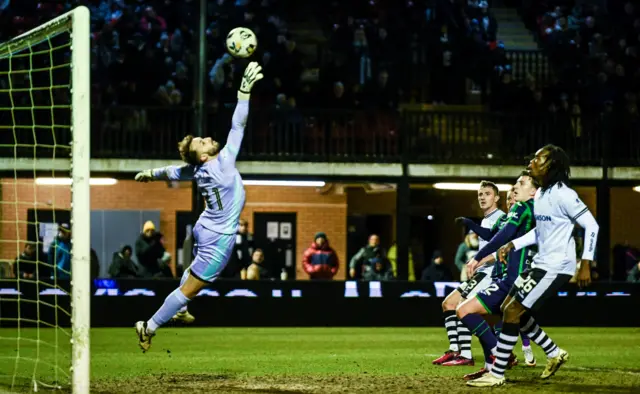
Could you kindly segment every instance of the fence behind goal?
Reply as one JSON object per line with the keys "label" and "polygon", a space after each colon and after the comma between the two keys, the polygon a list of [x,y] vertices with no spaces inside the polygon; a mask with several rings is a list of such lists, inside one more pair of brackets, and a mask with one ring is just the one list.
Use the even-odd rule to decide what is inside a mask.
{"label": "fence behind goal", "polygon": [[89,173],[90,48],[89,11],[84,7],[80,7],[0,45],[0,157],[13,159],[13,168],[3,170],[0,186],[0,282],[12,284],[17,291],[0,295],[0,391],[40,391],[47,388],[72,388],[74,393],[86,393],[89,389],[89,316],[90,309],[89,256]]}

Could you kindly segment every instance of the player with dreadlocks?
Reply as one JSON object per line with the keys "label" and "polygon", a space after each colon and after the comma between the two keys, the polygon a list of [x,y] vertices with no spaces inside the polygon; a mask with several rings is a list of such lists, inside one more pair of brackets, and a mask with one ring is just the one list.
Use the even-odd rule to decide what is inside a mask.
{"label": "player with dreadlocks", "polygon": [[590,284],[590,267],[594,257],[599,226],[593,216],[574,190],[569,187],[570,169],[569,158],[561,148],[553,145],[547,145],[537,151],[528,168],[530,174],[540,186],[534,196],[534,215],[536,223],[535,229],[505,245],[498,252],[500,260],[504,261],[509,252],[537,244],[538,252],[533,259],[532,268],[519,276],[510,291],[509,295],[502,305],[503,325],[494,353],[496,358],[490,372],[477,379],[467,382],[468,385],[478,387],[490,387],[502,385],[505,381],[504,375],[511,353],[521,331],[525,333],[545,350],[548,358],[547,366],[540,377],[544,380],[553,375],[568,359],[568,352],[560,348],[549,338],[539,338],[544,335],[531,313],[537,311],[545,299],[557,293],[558,289],[570,280],[576,271],[576,254],[572,236],[575,222],[585,229],[584,247],[580,269],[577,277],[580,287]]}

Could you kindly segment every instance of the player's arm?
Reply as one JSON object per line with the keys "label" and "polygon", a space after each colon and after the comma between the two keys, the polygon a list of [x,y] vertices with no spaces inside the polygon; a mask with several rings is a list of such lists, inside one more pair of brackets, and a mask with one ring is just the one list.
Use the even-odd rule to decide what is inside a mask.
{"label": "player's arm", "polygon": [[537,236],[536,229],[534,228],[524,235],[516,239],[511,242],[512,248],[516,250],[516,251],[521,249],[532,245],[537,244]]}
{"label": "player's arm", "polygon": [[499,249],[498,253],[498,257],[501,262],[506,263],[507,256],[510,251],[514,249],[519,250],[525,247],[537,244],[537,234],[535,228],[530,231],[524,235],[508,243]]}
{"label": "player's arm", "polygon": [[496,253],[500,247],[512,240],[522,223],[530,214],[528,207],[522,203],[517,203],[508,214],[506,223],[491,239],[476,255],[473,261],[476,266],[480,266],[488,262],[497,260],[498,255]]}
{"label": "player's arm", "polygon": [[[464,217],[456,218],[456,223],[461,223],[468,227],[472,231],[484,240],[489,240],[493,237],[495,233],[490,229],[482,227],[471,219]],[[494,228],[498,228],[495,225]]]}
{"label": "player's arm", "polygon": [[561,209],[574,223],[578,223],[585,231],[583,253],[582,259],[592,261],[594,257],[598,233],[599,233],[599,226],[588,208],[580,199],[574,191],[569,189],[569,192],[562,193],[560,196],[559,203]]}
{"label": "player's arm", "polygon": [[468,264],[468,274],[471,275],[481,266],[495,260],[497,258],[493,255],[500,247],[508,243],[515,235],[520,224],[520,221],[525,217],[516,213],[516,217],[520,218],[520,220],[509,220],[505,225],[476,255]]}
{"label": "player's arm", "polygon": [[496,259],[496,254],[495,252],[485,257],[481,260],[480,261],[480,266],[487,264],[489,264],[494,262],[498,259]]}
{"label": "player's arm", "polygon": [[579,224],[585,230],[582,260],[577,279],[579,286],[585,286],[589,284],[591,280],[590,273],[591,263],[594,259],[594,257],[599,230],[599,226],[595,219],[585,204],[581,200],[574,191],[569,189],[569,192],[565,192],[560,195],[560,207],[565,214],[574,222]]}
{"label": "player's arm", "polygon": [[263,78],[261,66],[256,62],[250,62],[244,72],[240,88],[237,94],[238,100],[232,119],[232,126],[225,146],[221,151],[219,156],[221,161],[226,164],[234,165],[239,152],[248,118],[250,93],[253,86],[256,82]]}
{"label": "player's arm", "polygon": [[481,261],[487,257],[492,255],[502,246],[508,243],[514,236],[519,226],[513,222],[509,221],[476,255],[474,260]]}
{"label": "player's arm", "polygon": [[597,222],[591,213],[588,211],[579,217],[576,221],[580,226],[584,228],[585,232],[582,260],[586,260],[593,261],[594,259],[595,250],[597,241],[597,237],[599,232],[599,226]]}
{"label": "player's arm", "polygon": [[139,182],[147,182],[156,180],[185,181],[192,180],[195,172],[195,167],[188,164],[178,166],[169,166],[158,168],[145,170],[135,175],[135,180]]}

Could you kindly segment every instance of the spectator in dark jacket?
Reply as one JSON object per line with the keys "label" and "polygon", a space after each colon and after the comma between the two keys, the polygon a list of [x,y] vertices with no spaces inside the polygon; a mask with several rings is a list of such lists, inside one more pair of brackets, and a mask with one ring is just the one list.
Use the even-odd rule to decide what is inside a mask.
{"label": "spectator in dark jacket", "polygon": [[[378,258],[382,256],[386,256],[386,252],[380,245],[380,239],[378,235],[372,233],[369,237],[367,246],[360,249],[351,259],[349,266],[349,276],[355,279],[363,277],[363,272],[370,266],[373,259]],[[388,261],[386,257],[383,259]]]}
{"label": "spectator in dark jacket", "polygon": [[435,250],[431,262],[423,271],[421,281],[445,282],[453,281],[453,277],[449,268],[444,265],[444,261],[442,257],[442,253],[438,250]]}
{"label": "spectator in dark jacket", "polygon": [[307,250],[305,251],[303,259],[303,266],[306,273],[309,274],[310,279],[332,279],[337,272],[339,267],[339,261],[336,252],[329,246],[329,242],[325,233],[320,232],[315,235],[315,240]]}
{"label": "spectator in dark jacket", "polygon": [[369,281],[394,280],[393,268],[390,262],[386,256],[382,253],[381,249],[373,258],[369,259],[363,267],[363,272],[362,276],[363,280]]}
{"label": "spectator in dark jacket", "polygon": [[143,276],[135,262],[132,259],[132,247],[129,245],[125,245],[120,251],[113,254],[112,262],[109,268],[109,275],[113,278],[137,278]]}
{"label": "spectator in dark jacket", "polygon": [[16,278],[27,279],[34,279],[36,274],[37,254],[36,246],[32,243],[27,243],[23,251],[15,260],[13,267],[14,275]]}
{"label": "spectator in dark jacket", "polygon": [[161,275],[161,270],[159,261],[163,256],[165,252],[165,249],[161,242],[162,234],[156,231],[155,226],[152,221],[147,221],[143,227],[143,231],[140,235],[135,244],[135,251],[138,262],[147,272],[149,276]]}

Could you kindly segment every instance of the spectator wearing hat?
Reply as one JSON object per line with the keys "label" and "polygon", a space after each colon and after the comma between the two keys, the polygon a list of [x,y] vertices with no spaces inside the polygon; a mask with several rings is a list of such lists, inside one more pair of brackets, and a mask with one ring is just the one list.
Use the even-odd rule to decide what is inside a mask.
{"label": "spectator wearing hat", "polygon": [[328,280],[333,278],[337,272],[339,267],[339,260],[335,251],[335,250],[330,247],[326,234],[322,232],[315,233],[314,241],[308,249],[304,252],[303,261],[303,266],[310,279],[315,280]]}
{"label": "spectator wearing hat", "polygon": [[136,241],[135,246],[135,252],[138,262],[147,272],[148,276],[154,276],[161,275],[161,268],[159,262],[165,254],[165,249],[162,243],[162,234],[156,231],[156,227],[152,221],[148,221],[144,224],[142,232]]}
{"label": "spectator wearing hat", "polygon": [[71,278],[71,230],[69,224],[65,223],[58,226],[58,233],[49,248],[48,257],[48,264],[53,268],[54,272],[51,278],[54,279],[54,278],[67,280]]}
{"label": "spectator wearing hat", "polygon": [[453,280],[453,278],[450,270],[445,264],[440,250],[436,250],[433,254],[431,262],[427,267],[423,270],[421,280],[423,281],[444,282],[448,282]]}

